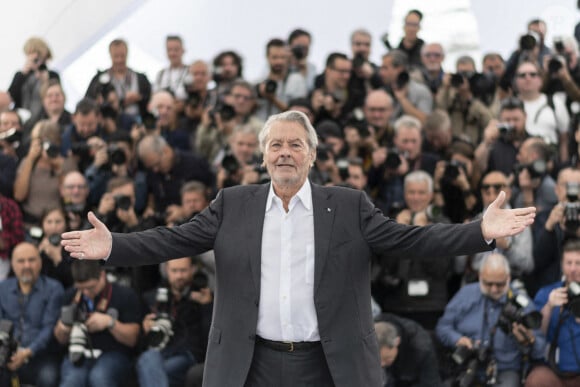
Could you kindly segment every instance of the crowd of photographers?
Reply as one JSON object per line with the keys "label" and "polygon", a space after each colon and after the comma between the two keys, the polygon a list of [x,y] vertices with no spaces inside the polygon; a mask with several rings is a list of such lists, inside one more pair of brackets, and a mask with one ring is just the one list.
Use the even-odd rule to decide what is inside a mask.
{"label": "crowd of photographers", "polygon": [[502,190],[506,193],[505,207],[537,207],[535,225],[515,237],[498,239],[493,252],[440,259],[376,256],[372,263],[372,292],[386,386],[494,385],[501,386],[571,386],[580,384],[580,232],[580,72],[578,41],[571,35],[545,42],[546,24],[532,19],[521,37],[513,40],[519,46],[507,60],[495,52],[486,53],[480,66],[468,55],[459,58],[454,69],[443,69],[444,46],[418,38],[423,14],[413,9],[405,16],[403,40],[395,47],[385,37],[381,64],[370,62],[371,34],[362,28],[351,32],[351,53],[330,53],[321,72],[308,60],[312,36],[302,28],[292,31],[287,39],[271,38],[265,46],[266,72],[257,83],[244,79],[242,57],[234,51],[223,51],[210,63],[198,59],[190,65],[183,63],[183,41],[178,35],[165,38],[169,63],[153,80],[127,66],[128,43],[118,38],[109,44],[111,67],[97,72],[72,113],[65,110],[65,96],[57,73],[48,68],[51,51],[42,38],[30,38],[24,46],[25,62],[6,92],[0,92],[0,384],[18,381],[39,386],[192,386],[200,384],[212,310],[214,265],[212,253],[170,261],[158,267],[112,268],[69,258],[59,244],[62,231],[89,228],[85,215],[92,210],[113,232],[132,232],[161,225],[178,226],[204,209],[219,189],[236,185],[265,183],[269,180],[258,151],[258,134],[267,116],[286,110],[300,110],[310,118],[321,140],[310,176],[312,183],[345,186],[366,192],[380,210],[400,223],[423,226],[439,222],[466,222],[480,218]]}

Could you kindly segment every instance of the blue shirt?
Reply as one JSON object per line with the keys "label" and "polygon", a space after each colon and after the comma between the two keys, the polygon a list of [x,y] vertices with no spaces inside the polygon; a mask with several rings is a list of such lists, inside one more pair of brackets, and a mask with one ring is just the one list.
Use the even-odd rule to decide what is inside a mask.
{"label": "blue shirt", "polygon": [[0,282],[0,319],[8,319],[14,323],[14,337],[18,342],[20,347],[30,348],[34,355],[46,348],[52,335],[53,329],[59,317],[64,290],[59,282],[41,274],[29,294],[25,295],[20,291],[17,279],[12,277]]}
{"label": "blue shirt", "polygon": [[[490,347],[491,329],[495,326],[501,311],[507,300],[506,294],[496,301],[482,294],[479,282],[463,286],[446,307],[444,314],[440,319],[436,327],[436,335],[443,345],[450,347],[455,347],[458,340],[463,336],[470,338],[473,343],[480,341],[481,345]],[[493,342],[493,354],[497,363],[498,370],[514,370],[519,371],[521,367],[521,346],[511,334],[507,335],[499,326],[495,331]],[[533,358],[542,358],[546,340],[540,330],[534,330],[535,342],[530,353]],[[531,301],[524,310],[524,314],[536,309]]]}
{"label": "blue shirt", "polygon": [[[575,353],[580,355],[580,324],[576,323],[574,316],[568,310],[564,310],[562,316],[564,319],[560,329],[557,343],[559,350],[559,359],[558,366],[561,371],[566,372],[580,372],[580,366],[575,357]],[[547,302],[551,291],[564,286],[564,282],[557,282],[544,287],[539,290],[535,297],[534,302],[537,308],[541,309]],[[547,332],[547,338],[550,343],[554,339],[555,331],[558,325],[560,317],[560,308],[553,308],[551,314],[550,320]]]}

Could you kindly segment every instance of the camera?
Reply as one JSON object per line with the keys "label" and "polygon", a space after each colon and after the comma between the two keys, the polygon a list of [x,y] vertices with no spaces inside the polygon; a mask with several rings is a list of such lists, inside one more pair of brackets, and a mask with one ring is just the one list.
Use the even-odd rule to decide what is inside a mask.
{"label": "camera", "polygon": [[48,236],[48,240],[51,245],[55,246],[59,246],[61,241],[61,237],[60,234],[52,234]]}
{"label": "camera", "polygon": [[461,73],[455,73],[451,75],[450,81],[451,87],[456,88],[458,88],[463,84],[465,75]]}
{"label": "camera", "polygon": [[445,163],[445,169],[442,178],[443,181],[450,183],[456,180],[459,175],[459,167],[466,173],[466,168],[465,164],[459,161],[455,160],[451,160]]}
{"label": "camera", "polygon": [[198,270],[198,271],[194,273],[190,287],[191,292],[192,291],[199,291],[204,288],[208,288],[209,284],[209,281],[207,275],[203,272]]}
{"label": "camera", "polygon": [[0,141],[4,141],[8,143],[13,144],[17,142],[20,142],[22,138],[22,133],[21,131],[16,129],[17,128],[12,128],[8,130],[1,133],[0,134]]}
{"label": "camera", "polygon": [[512,324],[515,323],[521,324],[529,329],[536,329],[540,327],[542,317],[540,312],[536,311],[532,311],[528,313],[524,313],[524,309],[529,305],[530,301],[524,294],[518,294],[517,296],[508,298],[508,300],[502,309],[498,318],[497,326],[507,334],[511,333],[512,329]]}
{"label": "camera", "polygon": [[149,348],[162,349],[165,347],[173,335],[173,329],[170,312],[169,290],[166,288],[158,288],[156,292],[156,316],[153,322],[153,324],[147,336]]}
{"label": "camera", "polygon": [[385,161],[385,167],[388,169],[397,169],[401,164],[401,160],[400,156],[401,156],[405,157],[406,155],[405,154],[400,152],[398,149],[393,147],[394,148],[388,148],[387,151],[387,155]]}
{"label": "camera", "polygon": [[115,206],[115,210],[120,209],[125,211],[130,209],[132,205],[131,197],[126,195],[116,195],[115,197],[114,195]]}
{"label": "camera", "polygon": [[[530,178],[534,179],[543,177],[547,171],[547,166],[544,160],[539,159],[532,162],[528,164],[516,164],[514,173],[517,177],[524,169],[527,170],[530,175]],[[516,177],[516,183],[518,181]]]}
{"label": "camera", "polygon": [[273,80],[269,79],[265,81],[265,93],[268,94],[273,94],[276,92],[277,88],[277,82]]}
{"label": "camera", "polygon": [[14,327],[12,321],[3,318],[0,322],[0,369],[5,368],[10,361],[12,355],[17,349],[18,345],[14,338],[13,333]]}
{"label": "camera", "polygon": [[579,200],[580,188],[580,183],[576,182],[566,182],[566,194],[567,202],[565,203],[564,212],[565,224],[566,233],[570,235],[576,235],[577,230],[580,226],[580,204]]}
{"label": "camera", "polygon": [[234,155],[230,154],[226,154],[223,158],[221,162],[221,167],[230,175],[236,173],[241,167],[241,166],[237,159]]}
{"label": "camera", "polygon": [[101,95],[104,100],[106,100],[110,92],[115,91],[115,88],[111,82],[111,77],[105,69],[97,74],[98,78],[98,82],[96,92]]}
{"label": "camera", "polygon": [[64,206],[64,210],[67,214],[70,213],[80,217],[83,215],[84,211],[84,205],[80,203],[65,203]]}
{"label": "camera", "polygon": [[522,51],[526,51],[533,50],[540,41],[540,37],[536,32],[530,31],[529,32],[521,37],[519,41],[519,49]]}
{"label": "camera", "polygon": [[125,152],[122,149],[115,145],[109,145],[107,149],[107,152],[108,158],[110,162],[111,163],[115,165],[123,165],[127,160]]}
{"label": "camera", "polygon": [[117,116],[117,112],[114,108],[110,103],[103,103],[100,107],[100,113],[103,119],[110,118],[116,121]]}
{"label": "camera", "polygon": [[509,143],[513,142],[515,133],[514,128],[511,124],[503,122],[499,122],[497,126],[499,133],[499,138],[505,143]]}
{"label": "camera", "polygon": [[548,71],[550,75],[553,75],[557,73],[563,66],[565,62],[565,60],[561,55],[557,55],[553,57],[548,61]]}
{"label": "camera", "polygon": [[42,145],[43,150],[47,152],[46,153],[48,157],[53,159],[59,156],[60,152],[60,148],[56,145],[52,143],[49,141],[44,141]]}
{"label": "camera", "polygon": [[399,73],[396,79],[396,85],[397,89],[401,89],[405,87],[409,82],[410,80],[410,76],[408,72],[407,71],[403,71]]}
{"label": "camera", "polygon": [[215,126],[215,118],[214,118],[216,114],[219,114],[223,122],[224,121],[228,121],[234,118],[235,118],[236,114],[234,107],[228,104],[222,103],[218,103],[209,113]]}
{"label": "camera", "polygon": [[353,58],[352,61],[352,66],[354,69],[358,69],[362,67],[366,61],[364,57],[361,53],[357,53]]}
{"label": "camera", "polygon": [[297,60],[301,60],[305,58],[307,54],[307,47],[302,45],[296,45],[291,47],[291,51],[293,55]]}
{"label": "camera", "polygon": [[488,347],[480,346],[476,344],[472,349],[461,345],[456,348],[451,357],[454,362],[463,369],[456,380],[455,385],[462,387],[468,387],[472,385],[476,379],[479,369],[486,368],[487,385],[491,385],[495,384],[496,367],[488,367],[495,364],[491,359],[490,349]]}
{"label": "camera", "polygon": [[580,318],[580,284],[576,282],[571,282],[568,284],[567,291],[568,300],[564,307],[569,310],[576,318]]}
{"label": "camera", "polygon": [[73,303],[73,304],[62,307],[60,319],[64,325],[72,327],[70,335],[68,353],[69,351],[69,360],[76,366],[81,365],[85,357],[92,354],[87,350],[88,342],[88,331],[86,326],[84,323],[87,317],[87,311],[84,304],[80,304]]}
{"label": "camera", "polygon": [[84,162],[89,162],[92,158],[91,151],[91,147],[85,142],[76,142],[71,144],[71,153],[75,156],[79,157],[80,160]]}
{"label": "camera", "polygon": [[431,204],[425,209],[425,213],[429,221],[435,221],[441,217],[443,213],[443,209],[439,206],[432,204]]}

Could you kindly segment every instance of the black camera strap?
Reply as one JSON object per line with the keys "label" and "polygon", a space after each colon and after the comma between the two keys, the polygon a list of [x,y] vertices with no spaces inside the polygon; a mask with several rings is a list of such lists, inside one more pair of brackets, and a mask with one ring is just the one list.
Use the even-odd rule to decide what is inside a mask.
{"label": "black camera strap", "polygon": [[[559,311],[559,316],[558,323],[555,330],[554,335],[550,344],[548,356],[548,362],[551,369],[559,376],[565,378],[571,376],[578,376],[576,375],[569,375],[561,371],[556,363],[555,356],[556,350],[558,347],[558,342],[561,328],[565,320],[572,317],[569,312],[565,310],[561,307]],[[570,328],[569,332],[572,343],[572,347],[575,360],[580,369],[580,358],[576,350],[576,343],[573,332]]]}

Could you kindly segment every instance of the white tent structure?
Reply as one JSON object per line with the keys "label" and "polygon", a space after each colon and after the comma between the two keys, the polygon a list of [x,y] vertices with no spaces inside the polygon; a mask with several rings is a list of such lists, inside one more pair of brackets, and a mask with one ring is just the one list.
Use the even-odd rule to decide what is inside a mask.
{"label": "white tent structure", "polygon": [[350,1],[340,0],[295,0],[286,2],[267,0],[234,1],[230,0],[101,0],[97,2],[86,0],[25,0],[5,4],[0,30],[4,55],[0,64],[0,89],[7,89],[13,75],[24,63],[22,47],[28,36],[42,36],[52,48],[54,59],[49,66],[60,72],[68,99],[67,106],[70,110],[84,93],[90,79],[98,69],[108,68],[110,61],[107,50],[108,43],[119,36],[129,43],[129,66],[148,75],[151,81],[165,63],[164,40],[167,34],[180,34],[186,43],[185,62],[201,59],[210,61],[219,51],[234,48],[244,58],[244,76],[253,81],[265,70],[265,44],[272,37],[286,38],[291,30],[298,27],[308,30],[313,36],[310,59],[321,70],[327,55],[334,51],[350,53],[349,36],[354,29],[365,28],[373,35],[372,59],[378,63],[385,49],[379,38],[388,31],[391,43],[397,43],[401,38],[403,17],[409,9],[418,8],[425,14],[420,35],[427,41],[441,42],[447,51],[446,68],[452,70],[455,57],[470,53],[479,64],[482,53],[496,51],[506,56],[516,47],[518,38],[524,32],[527,21],[536,18],[543,18],[548,24],[548,44],[555,35],[571,35],[579,17],[575,0],[539,0],[521,1],[489,0],[442,0],[438,1],[418,0],[393,1],[367,0]]}

